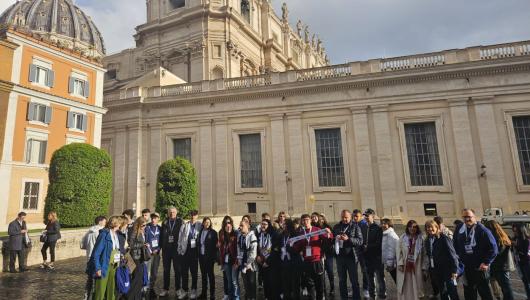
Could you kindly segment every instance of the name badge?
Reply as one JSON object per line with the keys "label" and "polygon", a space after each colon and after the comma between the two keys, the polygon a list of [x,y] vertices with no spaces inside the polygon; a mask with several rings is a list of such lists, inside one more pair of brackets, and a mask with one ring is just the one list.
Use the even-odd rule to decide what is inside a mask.
{"label": "name badge", "polygon": [[415,260],[415,259],[414,255],[408,255],[407,257],[407,261],[412,262],[416,261]]}
{"label": "name badge", "polygon": [[224,261],[225,263],[229,263],[229,256],[227,253],[225,256],[225,260]]}
{"label": "name badge", "polygon": [[159,244],[158,240],[153,240],[151,241],[151,245],[153,248],[157,248]]}
{"label": "name badge", "polygon": [[306,246],[305,255],[307,257],[311,257],[312,255],[312,250],[311,246]]}
{"label": "name badge", "polygon": [[196,248],[196,240],[194,239],[193,238],[190,242],[191,248],[193,248],[191,249]]}
{"label": "name badge", "polygon": [[465,250],[466,254],[473,254],[473,247],[470,245],[465,245]]}
{"label": "name badge", "polygon": [[286,256],[287,252],[286,247],[283,247],[281,248],[282,256]]}
{"label": "name badge", "polygon": [[205,255],[205,246],[203,245],[201,245],[201,255]]}
{"label": "name badge", "polygon": [[174,236],[173,235],[169,235],[168,239],[168,243],[174,243]]}
{"label": "name badge", "polygon": [[120,257],[121,259],[120,253],[116,253],[115,255],[114,253],[114,263],[119,263],[120,261]]}
{"label": "name badge", "polygon": [[434,259],[432,258],[430,258],[430,267],[433,268],[434,268]]}

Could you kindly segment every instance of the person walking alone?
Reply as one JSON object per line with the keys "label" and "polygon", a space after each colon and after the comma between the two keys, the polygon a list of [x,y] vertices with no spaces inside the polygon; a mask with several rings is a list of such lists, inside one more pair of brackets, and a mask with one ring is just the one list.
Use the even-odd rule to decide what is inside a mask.
{"label": "person walking alone", "polygon": [[23,272],[27,270],[25,264],[25,250],[26,246],[29,242],[29,239],[27,233],[28,232],[25,220],[26,216],[26,212],[20,212],[15,220],[11,222],[8,226],[9,244],[10,257],[9,266],[9,271],[12,273],[16,273],[15,266],[15,262],[18,256],[19,272]]}
{"label": "person walking alone", "polygon": [[[60,229],[60,224],[59,224],[56,212],[50,211],[47,217],[46,227],[41,236],[41,243],[43,240],[43,245],[41,249],[41,253],[43,258],[43,262],[40,266],[41,269],[47,269],[54,270],[55,254],[55,250],[57,241],[61,238]],[[50,251],[50,263],[47,262],[47,251],[48,247]]]}

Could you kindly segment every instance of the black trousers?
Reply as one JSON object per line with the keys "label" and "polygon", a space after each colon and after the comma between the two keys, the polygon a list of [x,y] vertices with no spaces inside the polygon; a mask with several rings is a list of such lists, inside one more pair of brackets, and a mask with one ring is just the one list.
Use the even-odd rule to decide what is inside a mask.
{"label": "black trousers", "polygon": [[245,299],[247,300],[256,299],[256,272],[249,270],[248,269],[245,273],[241,273],[245,290]]}
{"label": "black trousers", "polygon": [[209,259],[203,256],[199,256],[199,261],[201,273],[202,289],[202,295],[206,300],[208,285],[209,284],[210,289],[210,299],[215,299],[215,281],[214,268],[215,260]]}
{"label": "black trousers", "polygon": [[303,268],[305,273],[307,277],[307,285],[311,300],[324,300],[324,268],[322,262],[318,261],[319,262],[304,262]]}
{"label": "black trousers", "polygon": [[384,267],[381,261],[381,257],[373,257],[365,256],[365,260],[367,272],[368,288],[370,297],[375,298],[376,290],[376,284],[377,286],[377,294],[380,298],[384,298],[386,295],[386,287],[384,275]]}
{"label": "black trousers", "polygon": [[15,262],[18,256],[19,270],[24,270],[25,268],[25,263],[24,250],[10,250],[10,257],[9,270],[12,272],[16,271],[15,270]]}
{"label": "black trousers", "polygon": [[126,300],[142,300],[143,281],[145,269],[144,262],[139,261],[135,261],[136,267],[131,277],[130,289],[126,296]]}
{"label": "black trousers", "polygon": [[181,289],[181,268],[179,259],[177,253],[176,249],[171,249],[167,250],[163,250],[162,253],[163,262],[164,290],[169,290],[170,284],[170,277],[171,267],[173,266],[175,281],[175,290],[177,291]]}
{"label": "black trousers", "polygon": [[357,300],[361,299],[360,289],[358,281],[357,266],[354,257],[350,256],[342,256],[340,255],[336,257],[337,270],[339,278],[340,299],[344,300],[348,300],[348,287],[347,289],[348,276],[352,289],[352,299]]}
{"label": "black trousers", "polygon": [[85,286],[85,291],[87,295],[89,300],[91,300],[93,295],[94,279],[91,275],[87,275],[87,280]]}
{"label": "black trousers", "polygon": [[280,290],[281,283],[279,281],[280,279],[278,266],[271,265],[267,267],[262,267],[260,272],[262,272],[263,276],[263,286],[265,298],[269,300],[279,300],[281,291]]}
{"label": "black trousers", "polygon": [[191,287],[192,291],[197,289],[198,273],[198,255],[197,248],[191,249],[188,244],[188,248],[184,256],[182,256],[182,287],[184,291],[188,292],[189,273],[191,273],[191,277],[192,281]]}
{"label": "black trousers", "polygon": [[52,242],[46,241],[43,245],[41,249],[41,253],[43,258],[43,261],[47,261],[47,251],[48,247],[50,250],[51,263],[55,262],[55,254],[56,242],[58,241],[54,241]]}
{"label": "black trousers", "polygon": [[281,267],[281,285],[283,294],[285,299],[299,300],[301,296],[301,288],[300,290],[301,285],[300,278],[301,278],[300,265],[291,263],[284,263]]}
{"label": "black trousers", "polygon": [[466,300],[476,300],[479,294],[482,300],[493,300],[493,296],[489,284],[489,273],[477,270],[465,268],[465,274],[467,282],[464,286],[464,296]]}

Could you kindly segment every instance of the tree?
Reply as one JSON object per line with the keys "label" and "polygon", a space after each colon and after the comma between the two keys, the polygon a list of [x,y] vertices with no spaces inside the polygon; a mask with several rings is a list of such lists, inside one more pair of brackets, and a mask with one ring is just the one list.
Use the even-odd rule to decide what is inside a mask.
{"label": "tree", "polygon": [[62,226],[67,227],[80,227],[93,225],[95,217],[102,215],[107,215],[111,198],[112,182],[111,159],[107,152],[88,144],[75,143],[66,145],[54,152],[50,165],[49,174],[49,183],[45,206],[44,218],[46,221],[48,212],[56,211]]}
{"label": "tree", "polygon": [[188,216],[191,210],[196,210],[198,206],[197,181],[195,170],[189,161],[181,157],[166,161],[160,166],[158,172],[156,196],[156,209],[158,212],[165,213],[168,207],[174,206],[178,209],[179,215],[183,217]]}

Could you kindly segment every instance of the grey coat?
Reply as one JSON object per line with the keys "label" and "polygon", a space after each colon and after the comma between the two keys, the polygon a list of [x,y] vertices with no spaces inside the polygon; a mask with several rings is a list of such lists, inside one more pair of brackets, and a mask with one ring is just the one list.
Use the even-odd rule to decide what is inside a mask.
{"label": "grey coat", "polygon": [[25,220],[22,222],[22,226],[18,221],[19,220],[15,220],[10,223],[8,227],[9,241],[9,249],[15,251],[20,251],[24,249],[25,245],[25,238],[26,234],[21,232],[23,230],[27,229]]}

